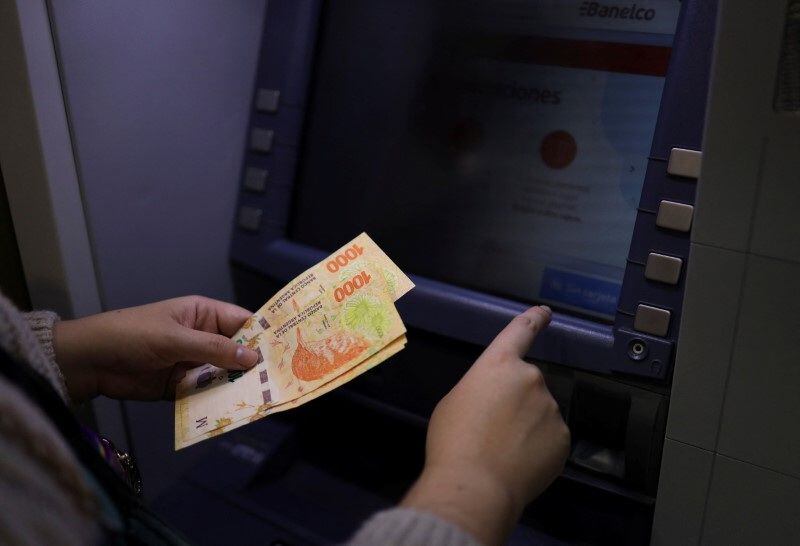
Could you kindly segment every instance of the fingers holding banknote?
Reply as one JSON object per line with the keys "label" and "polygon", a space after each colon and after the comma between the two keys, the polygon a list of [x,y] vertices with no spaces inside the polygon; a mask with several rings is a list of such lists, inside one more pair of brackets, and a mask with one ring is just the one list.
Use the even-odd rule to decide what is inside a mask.
{"label": "fingers holding banknote", "polygon": [[522,359],[539,333],[550,321],[551,311],[545,307],[534,307],[514,319],[495,339],[460,381],[435,409],[429,424],[424,472],[402,503],[407,506],[436,513],[469,531],[485,544],[501,543],[510,531],[525,505],[543,491],[560,474],[569,449],[570,437],[568,430],[538,368]]}
{"label": "fingers holding banknote", "polygon": [[54,333],[54,346],[56,361],[62,369],[71,397],[78,402],[99,394],[115,398],[149,400],[169,397],[181,372],[198,363],[208,362],[227,369],[238,370],[250,369],[259,357],[254,351],[237,344],[229,338],[252,313],[232,304],[197,296],[189,296],[57,323]]}

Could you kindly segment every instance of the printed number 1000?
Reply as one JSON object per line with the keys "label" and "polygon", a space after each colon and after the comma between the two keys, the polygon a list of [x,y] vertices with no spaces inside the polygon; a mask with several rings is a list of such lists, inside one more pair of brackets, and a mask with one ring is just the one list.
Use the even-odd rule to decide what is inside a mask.
{"label": "printed number 1000", "polygon": [[364,248],[356,244],[355,244],[350,247],[327,262],[326,267],[331,273],[337,272],[340,268],[345,266],[350,262],[354,260],[364,252]]}
{"label": "printed number 1000", "polygon": [[337,302],[341,302],[347,297],[351,296],[357,290],[368,284],[371,280],[371,276],[364,271],[363,271],[344,283],[339,287],[334,290],[334,297]]}

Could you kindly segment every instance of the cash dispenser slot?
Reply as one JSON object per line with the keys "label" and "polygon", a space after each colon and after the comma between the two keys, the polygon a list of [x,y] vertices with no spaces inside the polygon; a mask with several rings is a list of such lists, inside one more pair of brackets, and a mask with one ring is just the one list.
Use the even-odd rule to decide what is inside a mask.
{"label": "cash dispenser slot", "polygon": [[569,461],[575,468],[599,476],[610,478],[647,495],[655,495],[667,412],[668,400],[666,396],[637,387],[596,377],[586,376],[574,378],[567,419],[572,435],[572,445]]}
{"label": "cash dispenser slot", "polygon": [[574,464],[582,468],[623,479],[626,474],[626,433],[630,403],[630,397],[623,393],[605,389],[597,385],[581,381],[576,383],[572,399],[572,406],[569,417],[570,427],[574,440],[569,459]]}

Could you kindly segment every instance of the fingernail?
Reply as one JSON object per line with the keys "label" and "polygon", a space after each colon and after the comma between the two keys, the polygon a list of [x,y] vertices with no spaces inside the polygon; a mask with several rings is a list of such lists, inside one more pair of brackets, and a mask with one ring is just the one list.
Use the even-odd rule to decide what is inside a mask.
{"label": "fingernail", "polygon": [[552,314],[552,311],[550,307],[545,305],[541,305],[540,308],[546,312],[548,314]]}
{"label": "fingernail", "polygon": [[236,351],[235,358],[236,362],[242,366],[247,368],[251,368],[255,365],[258,358],[258,354],[254,351],[242,346],[238,346]]}

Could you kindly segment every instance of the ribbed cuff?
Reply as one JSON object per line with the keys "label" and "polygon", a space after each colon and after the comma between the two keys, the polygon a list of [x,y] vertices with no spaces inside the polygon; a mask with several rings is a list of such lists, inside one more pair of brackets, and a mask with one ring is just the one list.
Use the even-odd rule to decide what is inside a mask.
{"label": "ribbed cuff", "polygon": [[53,331],[55,323],[59,320],[58,315],[51,311],[36,311],[23,314],[46,356],[51,362],[55,363],[55,353],[53,345]]}
{"label": "ribbed cuff", "polygon": [[347,542],[347,546],[368,546],[381,545],[404,546],[482,546],[471,535],[459,527],[432,514],[408,508],[396,508],[377,513],[364,523],[355,535]]}
{"label": "ribbed cuff", "polygon": [[36,312],[22,313],[47,359],[49,364],[45,370],[38,370],[47,377],[62,397],[68,401],[67,391],[64,377],[55,359],[54,338],[54,329],[55,323],[59,321],[58,315],[51,311],[34,311]]}

